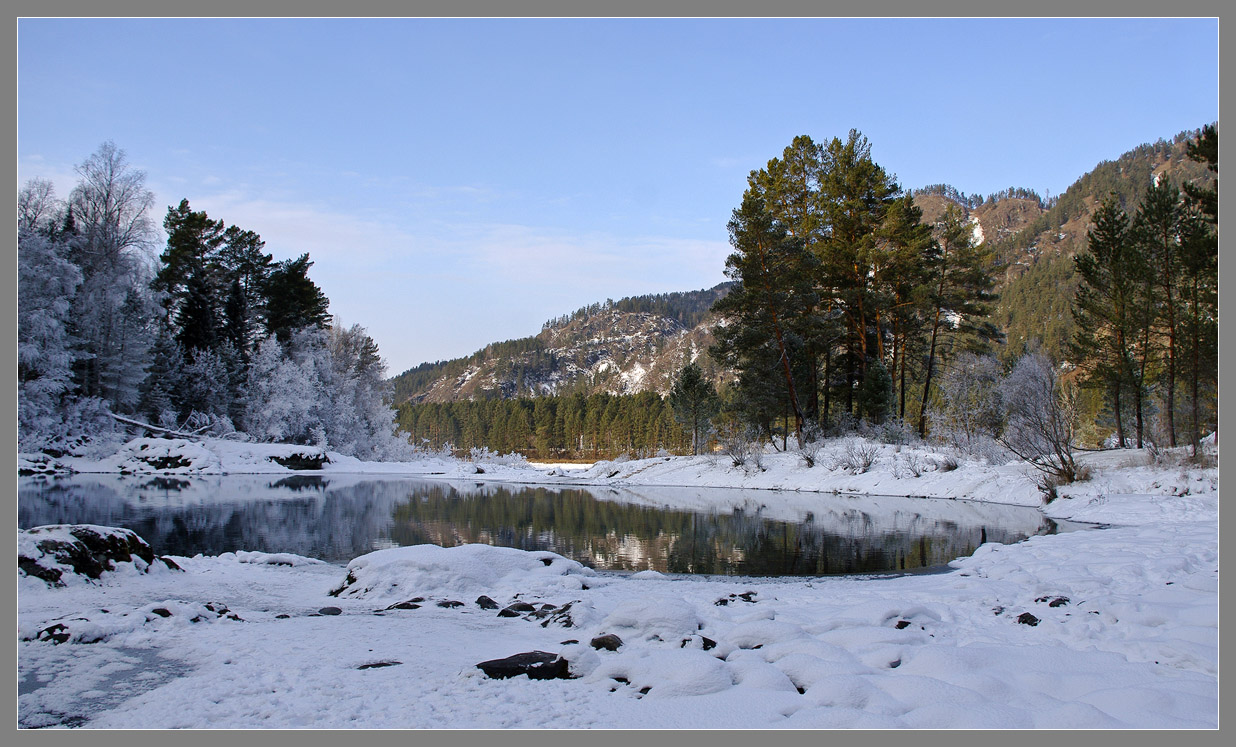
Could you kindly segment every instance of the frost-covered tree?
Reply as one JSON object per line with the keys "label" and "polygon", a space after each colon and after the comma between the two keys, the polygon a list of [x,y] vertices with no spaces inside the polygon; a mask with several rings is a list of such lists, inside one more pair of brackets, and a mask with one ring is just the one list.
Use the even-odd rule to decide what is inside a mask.
{"label": "frost-covered tree", "polygon": [[244,429],[253,437],[263,441],[307,443],[317,422],[314,411],[319,399],[318,382],[311,361],[307,366],[305,359],[296,360],[286,355],[277,339],[272,336],[260,342],[251,360],[245,388],[246,413]]}
{"label": "frost-covered tree", "polygon": [[52,236],[63,221],[63,206],[55,196],[53,184],[48,179],[30,179],[18,194],[18,232],[39,233]]}
{"label": "frost-covered tree", "polygon": [[232,397],[228,363],[223,355],[213,350],[194,349],[190,351],[180,374],[179,386],[177,391],[182,419],[189,419],[195,413],[214,422],[226,421],[230,422],[229,413]]}
{"label": "frost-covered tree", "polygon": [[145,188],[145,173],[129,167],[124,153],[108,141],[76,169],[81,179],[68,199],[72,224],[63,237],[71,247],[68,258],[80,268],[83,280],[73,300],[71,327],[79,346],[74,377],[81,396],[103,398],[114,410],[131,412],[137,405],[139,387],[144,378],[146,356],[153,339],[150,298],[147,289],[150,279],[149,250],[152,226],[146,216],[154,195]]}
{"label": "frost-covered tree", "polygon": [[931,431],[934,436],[968,453],[976,454],[1000,434],[1003,420],[1000,386],[1003,378],[1002,366],[996,357],[965,352],[956,357],[947,367],[940,378],[935,407],[930,412]]}
{"label": "frost-covered tree", "polygon": [[23,451],[37,449],[51,438],[64,424],[63,400],[71,387],[71,368],[74,356],[68,323],[73,298],[81,281],[80,269],[67,260],[68,246],[44,236],[22,230],[18,240],[18,416],[20,446]]}
{"label": "frost-covered tree", "polygon": [[1076,403],[1070,392],[1063,386],[1051,361],[1043,353],[1033,352],[1022,356],[1000,386],[999,390],[1005,413],[1005,426],[998,442],[1043,474],[1040,485],[1050,496],[1056,485],[1074,482],[1080,474],[1073,456],[1074,431],[1076,420]]}
{"label": "frost-covered tree", "polygon": [[173,336],[170,328],[164,327],[159,330],[151,350],[147,377],[143,384],[137,413],[148,422],[171,428],[176,426],[180,418],[179,407],[181,384],[185,357],[183,350]]}

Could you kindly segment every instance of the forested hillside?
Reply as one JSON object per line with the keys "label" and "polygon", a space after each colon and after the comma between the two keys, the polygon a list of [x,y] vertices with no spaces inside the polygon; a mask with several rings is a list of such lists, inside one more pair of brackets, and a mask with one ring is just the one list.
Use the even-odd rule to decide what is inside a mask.
{"label": "forested hillside", "polygon": [[955,203],[967,219],[976,220],[981,228],[976,238],[991,245],[1000,269],[996,291],[1000,294],[991,319],[1008,338],[1002,356],[1014,357],[1035,341],[1057,360],[1067,359],[1067,344],[1075,329],[1068,307],[1078,287],[1072,271],[1072,257],[1086,248],[1086,234],[1096,209],[1109,194],[1116,194],[1119,204],[1128,211],[1140,203],[1156,180],[1168,179],[1178,186],[1189,180],[1203,186],[1213,185],[1215,177],[1203,164],[1187,157],[1187,144],[1200,134],[1196,129],[1176,134],[1172,139],[1139,146],[1110,161],[1104,161],[1076,181],[1064,194],[1045,199],[1031,190],[1014,188],[982,198],[967,196],[950,185],[933,185],[913,193],[927,223],[941,219],[946,205]]}

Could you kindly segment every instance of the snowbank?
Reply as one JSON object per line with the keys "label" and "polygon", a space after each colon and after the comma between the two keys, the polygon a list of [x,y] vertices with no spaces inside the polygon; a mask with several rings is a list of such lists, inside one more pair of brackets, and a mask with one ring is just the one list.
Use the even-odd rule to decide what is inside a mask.
{"label": "snowbank", "polygon": [[[1156,519],[1139,525],[1039,536],[1015,545],[986,544],[941,574],[872,578],[751,579],[596,573],[555,554],[469,544],[449,549],[419,546],[372,552],[342,567],[242,553],[175,559],[185,573],[106,575],[97,582],[58,588],[25,578],[19,600],[20,725],[77,725],[102,728],[1112,728],[1215,728],[1218,721],[1218,549],[1215,494],[1179,496],[1149,495],[1085,503],[1082,508],[1097,521],[1163,504]],[[489,679],[476,664],[538,650],[567,659],[572,680]],[[523,603],[519,615],[499,607]],[[589,643],[606,635],[608,647]]]}
{"label": "snowbank", "polygon": [[344,581],[331,595],[346,598],[384,600],[396,597],[406,599],[415,593],[446,595],[483,594],[497,596],[510,590],[580,589],[584,585],[580,577],[597,575],[579,563],[551,552],[526,552],[511,548],[472,544],[448,548],[425,544],[377,551],[357,558],[349,563]]}

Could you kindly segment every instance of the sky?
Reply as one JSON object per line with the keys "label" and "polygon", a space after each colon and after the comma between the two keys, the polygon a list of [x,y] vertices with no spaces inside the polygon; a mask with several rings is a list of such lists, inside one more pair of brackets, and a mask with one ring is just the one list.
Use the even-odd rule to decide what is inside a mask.
{"label": "sky", "polygon": [[[706,288],[723,281],[730,212],[740,204],[748,174],[781,153],[798,134],[823,142],[857,129],[871,141],[873,158],[908,189],[945,182],[970,195],[1023,186],[1055,196],[1104,159],[1219,119],[1217,19],[779,20],[546,20],[20,19],[18,23],[18,182],[50,178],[63,198],[77,181],[74,169],[107,140],[118,145],[155,195],[154,224],[183,198],[212,217],[260,234],[277,261],[309,252],[312,278],[331,300],[330,312],[344,325],[361,324],[377,342],[392,376],[420,363],[466,355],[491,342],[536,334],[546,320],[608,298]],[[156,256],[167,236],[158,234],[151,251]]]}

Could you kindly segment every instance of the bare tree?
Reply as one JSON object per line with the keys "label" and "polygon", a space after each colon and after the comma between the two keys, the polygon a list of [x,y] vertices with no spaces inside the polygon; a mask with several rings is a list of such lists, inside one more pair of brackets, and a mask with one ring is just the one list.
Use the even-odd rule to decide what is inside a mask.
{"label": "bare tree", "polygon": [[45,231],[53,225],[59,217],[61,207],[60,201],[55,198],[53,183],[45,179],[36,178],[29,180],[19,193],[18,200],[18,232],[30,232]]}
{"label": "bare tree", "polygon": [[1041,473],[1042,477],[1038,484],[1049,495],[1053,495],[1056,486],[1073,482],[1080,477],[1079,469],[1073,457],[1073,443],[1076,418],[1076,403],[1072,392],[1063,387],[1052,363],[1044,354],[1035,352],[1023,355],[1000,386],[1000,394],[1005,405],[1006,423],[999,442],[1015,455],[1028,463]]}

